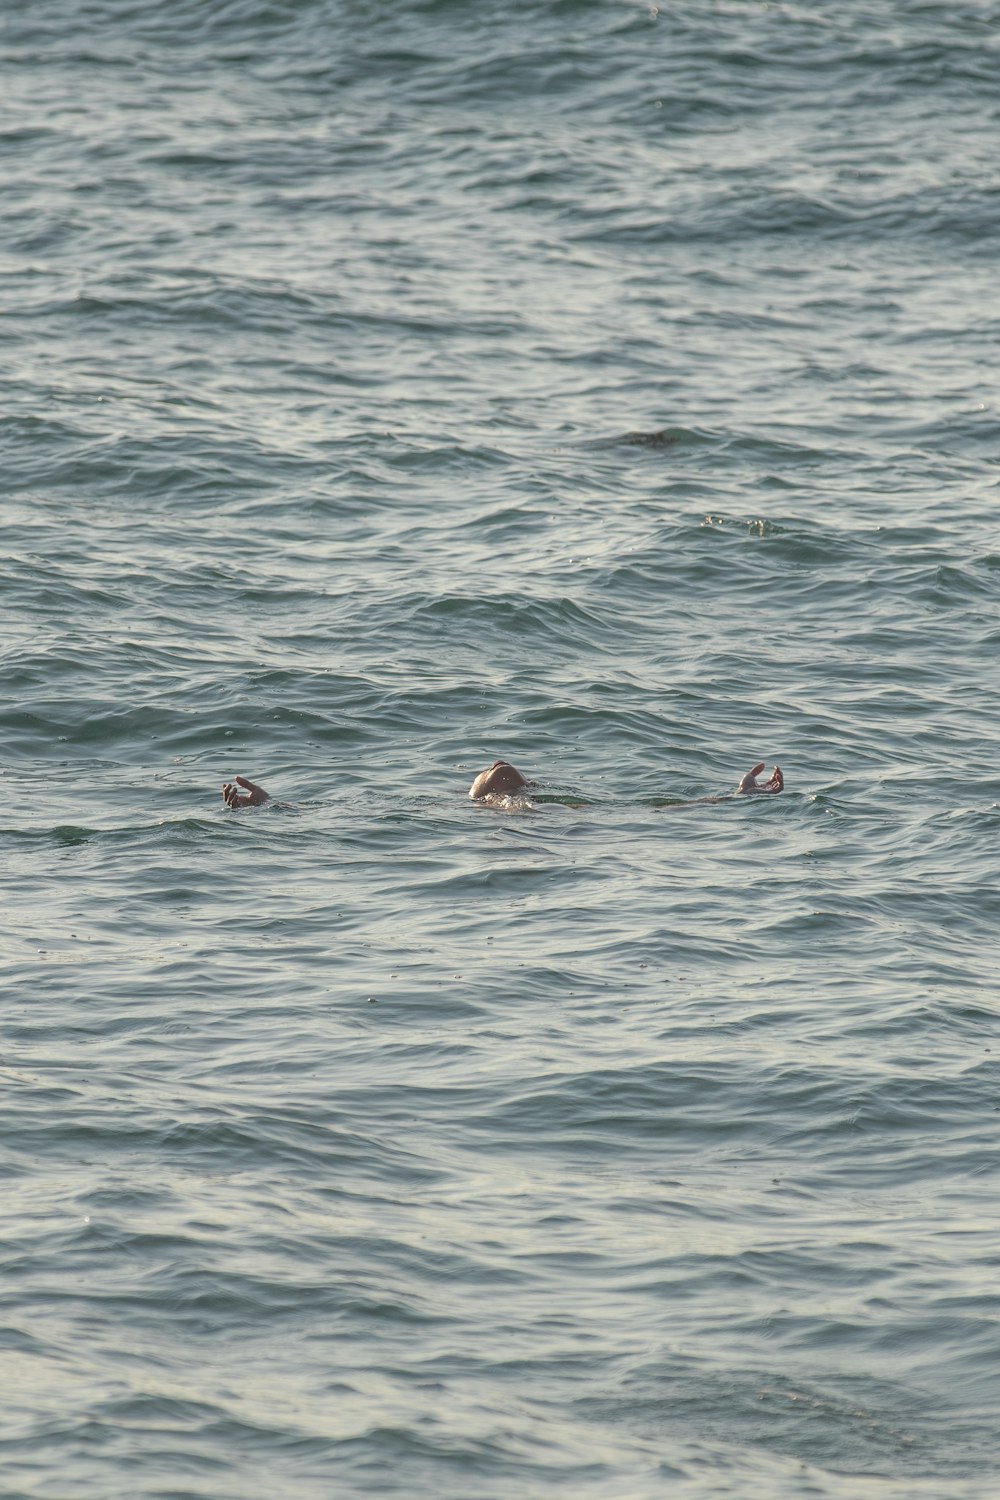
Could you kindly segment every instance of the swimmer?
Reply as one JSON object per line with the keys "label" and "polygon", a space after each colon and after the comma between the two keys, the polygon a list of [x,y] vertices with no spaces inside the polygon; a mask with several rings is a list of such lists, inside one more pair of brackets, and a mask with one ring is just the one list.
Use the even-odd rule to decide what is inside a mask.
{"label": "swimmer", "polygon": [[[513,793],[534,785],[525,778],[509,763],[499,760],[477,777],[470,791],[470,797],[482,801],[500,800]],[[236,776],[233,783],[227,782],[222,789],[223,798],[227,806],[234,809],[241,809],[263,805],[271,800],[266,790],[242,776]],[[242,796],[236,787],[242,787],[247,794]]]}
{"label": "swimmer", "polygon": [[[509,796],[536,785],[527,780],[514,766],[504,760],[497,760],[474,780],[469,792],[470,799],[496,805],[504,805]],[[779,766],[775,765],[770,778],[765,783],[758,783],[757,778],[765,769],[765,762],[759,762],[741,778],[734,795],[776,795],[785,789],[783,775]],[[718,801],[720,798],[707,798],[702,801]]]}

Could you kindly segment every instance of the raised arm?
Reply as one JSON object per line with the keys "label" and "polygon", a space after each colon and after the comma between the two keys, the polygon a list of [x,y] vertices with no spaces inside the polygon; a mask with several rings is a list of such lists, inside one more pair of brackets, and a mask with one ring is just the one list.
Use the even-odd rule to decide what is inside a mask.
{"label": "raised arm", "polygon": [[736,795],[771,794],[780,793],[784,788],[784,782],[783,775],[779,766],[775,765],[769,780],[762,784],[757,782],[756,777],[765,770],[765,762],[760,762],[742,777],[737,788]]}
{"label": "raised arm", "polygon": [[[271,799],[265,790],[248,779],[241,776],[235,776],[235,783],[225,783],[222,790],[223,799],[228,807],[236,809],[260,806],[266,803]],[[237,790],[237,786],[244,788],[248,795],[241,795]]]}

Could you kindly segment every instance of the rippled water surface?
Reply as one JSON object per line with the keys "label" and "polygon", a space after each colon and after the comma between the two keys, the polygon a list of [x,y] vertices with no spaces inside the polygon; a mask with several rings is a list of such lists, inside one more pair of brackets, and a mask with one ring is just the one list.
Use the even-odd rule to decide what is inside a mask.
{"label": "rippled water surface", "polygon": [[[2,7],[0,737],[3,918],[0,1488],[15,1500],[324,1500],[331,1495],[466,1500],[659,1500],[659,1496],[981,1500],[1000,1466],[998,885],[1000,587],[997,263],[1000,10],[994,2],[793,4],[572,0],[226,3],[45,0]],[[468,800],[472,776],[500,755],[540,782],[533,802],[504,811]],[[741,773],[762,758],[785,769],[783,797],[730,799]],[[218,792],[237,773],[267,786],[269,806],[231,812]]]}

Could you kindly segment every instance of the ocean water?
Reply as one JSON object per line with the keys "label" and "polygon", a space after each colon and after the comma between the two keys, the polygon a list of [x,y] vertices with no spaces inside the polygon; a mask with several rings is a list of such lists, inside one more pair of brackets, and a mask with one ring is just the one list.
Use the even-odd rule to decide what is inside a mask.
{"label": "ocean water", "polygon": [[[998,340],[1000,6],[993,0],[844,0],[840,3],[399,0],[385,8],[352,0],[6,0],[1,32],[0,768],[2,869],[0,1491],[11,1500],[325,1500],[328,1496],[456,1500],[981,1499],[1000,1469],[1000,1078]],[[500,755],[541,783],[534,802],[505,812],[469,802],[472,776]],[[783,797],[730,799],[741,773],[761,758],[785,770]],[[271,805],[231,812],[219,789],[237,773],[264,783]]]}

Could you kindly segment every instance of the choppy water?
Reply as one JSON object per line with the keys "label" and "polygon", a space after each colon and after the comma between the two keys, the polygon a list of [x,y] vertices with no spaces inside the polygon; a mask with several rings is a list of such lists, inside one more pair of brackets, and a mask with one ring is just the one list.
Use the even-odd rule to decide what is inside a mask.
{"label": "choppy water", "polygon": [[[640,4],[568,0],[129,4],[124,0],[7,0],[2,50],[2,562],[3,1176],[0,1483],[12,1498],[435,1496],[448,1500],[983,1496],[1000,1464],[998,888],[1000,647],[997,4]],[[501,754],[545,784],[536,810],[507,816],[467,801],[472,775]],[[758,758],[785,768],[784,797],[669,806],[725,792]],[[255,812],[227,812],[218,788],[237,772],[260,779],[280,800]]]}

